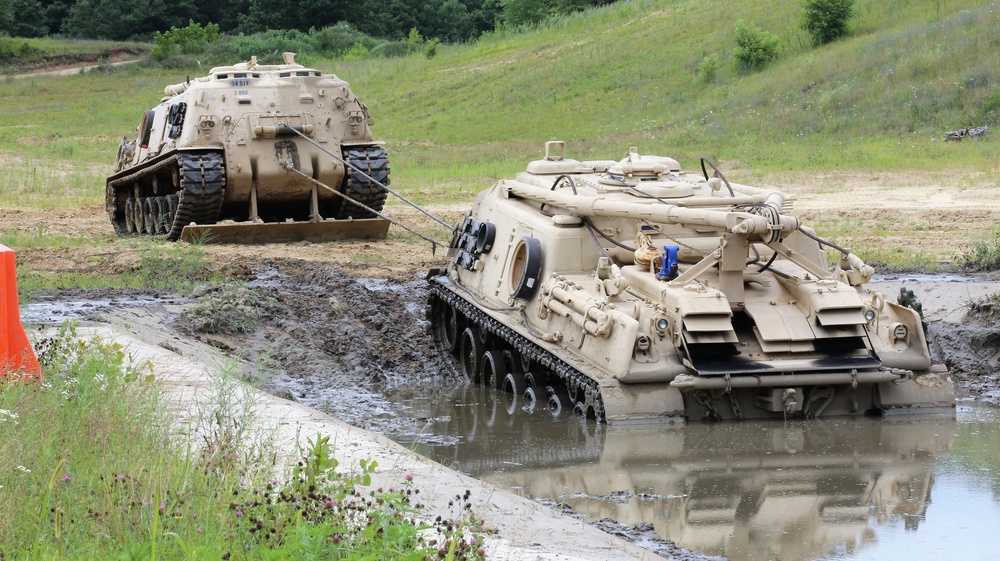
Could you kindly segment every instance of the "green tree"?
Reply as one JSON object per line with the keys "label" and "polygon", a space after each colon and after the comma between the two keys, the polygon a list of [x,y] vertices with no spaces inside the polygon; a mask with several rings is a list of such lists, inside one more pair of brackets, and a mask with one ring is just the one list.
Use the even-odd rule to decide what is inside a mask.
{"label": "green tree", "polygon": [[47,27],[47,34],[53,34],[58,33],[62,25],[62,21],[66,18],[73,3],[72,0],[41,0],[40,3],[43,12],[45,24]]}
{"label": "green tree", "polygon": [[39,0],[4,0],[0,5],[6,4],[6,8],[0,8],[6,12],[6,16],[0,16],[0,20],[6,20],[6,25],[2,30],[8,35],[14,37],[38,37],[46,35],[48,31],[44,18],[39,16],[43,10]]}
{"label": "green tree", "polygon": [[220,32],[219,25],[209,23],[204,27],[190,19],[188,26],[183,28],[173,26],[165,33],[154,32],[154,46],[150,53],[151,58],[162,61],[172,55],[180,53],[189,54],[203,52],[209,44],[218,39]]}
{"label": "green tree", "polygon": [[250,33],[278,29],[307,31],[311,28],[321,29],[347,19],[349,3],[337,0],[301,0],[290,2],[283,0],[248,0],[246,15],[240,22],[239,30]]}
{"label": "green tree", "polygon": [[537,23],[546,18],[550,13],[550,8],[548,0],[502,0],[503,9],[501,15],[502,22],[507,25],[514,26]]}
{"label": "green tree", "polygon": [[0,36],[10,36],[10,28],[14,19],[12,0],[0,0]]}
{"label": "green tree", "polygon": [[829,43],[847,35],[849,23],[854,14],[854,0],[805,0],[803,14],[803,27],[812,37],[815,45],[821,45]]}
{"label": "green tree", "polygon": [[780,53],[780,41],[775,35],[752,24],[746,24],[741,18],[734,27],[734,35],[737,46],[737,50],[735,56],[746,69],[759,69],[778,57]]}
{"label": "green tree", "polygon": [[176,0],[169,2],[162,0],[77,0],[70,9],[60,28],[61,33],[75,37],[119,40],[134,39],[151,39],[155,31],[164,31],[173,26],[184,26],[190,19],[194,19],[198,12],[193,0]]}

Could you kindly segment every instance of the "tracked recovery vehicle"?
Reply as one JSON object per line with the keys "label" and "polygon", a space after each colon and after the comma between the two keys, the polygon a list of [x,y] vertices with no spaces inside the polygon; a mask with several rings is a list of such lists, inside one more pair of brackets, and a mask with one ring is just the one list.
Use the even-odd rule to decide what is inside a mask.
{"label": "tracked recovery vehicle", "polygon": [[355,237],[385,238],[389,222],[376,217],[385,202],[389,173],[386,151],[372,138],[370,113],[343,79],[294,63],[294,53],[285,53],[282,65],[260,65],[256,60],[211,70],[209,75],[166,87],[161,104],[145,112],[134,139],[122,138],[113,173],[106,182],[106,207],[117,234],[165,235],[170,240],[193,237],[218,241],[263,242],[308,239],[316,241]]}
{"label": "tracked recovery vehicle", "polygon": [[792,214],[782,192],[731,183],[704,158],[699,173],[685,173],[672,158],[640,155],[634,147],[622,161],[578,161],[564,158],[565,144],[549,142],[544,160],[531,162],[525,171],[480,193],[452,237],[448,267],[430,271],[429,315],[435,342],[457,358],[457,368],[470,380],[499,387],[522,397],[529,407],[538,401],[606,421],[654,419],[682,420],[808,417],[875,414],[954,413],[954,388],[945,368],[932,364],[919,313],[865,287],[874,271],[858,257],[838,247],[834,266],[828,264],[826,244]]}

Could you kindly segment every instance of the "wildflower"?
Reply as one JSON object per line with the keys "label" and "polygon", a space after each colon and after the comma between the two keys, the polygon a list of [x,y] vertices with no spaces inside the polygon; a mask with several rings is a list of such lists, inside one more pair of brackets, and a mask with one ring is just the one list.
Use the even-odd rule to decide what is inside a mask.
{"label": "wildflower", "polygon": [[413,481],[414,476],[412,472],[408,471],[404,473],[404,479],[409,482],[409,481]]}
{"label": "wildflower", "polygon": [[240,517],[244,515],[243,511],[238,509],[238,510],[235,511],[235,515],[238,517]]}
{"label": "wildflower", "polygon": [[119,474],[118,473],[117,478],[119,481],[124,481],[126,477],[124,474]]}
{"label": "wildflower", "polygon": [[200,525],[196,527],[196,533],[202,533],[202,529]]}
{"label": "wildflower", "polygon": [[63,479],[64,482],[68,483],[72,481],[72,477],[70,475],[66,475]]}
{"label": "wildflower", "polygon": [[469,544],[470,546],[474,546],[478,544],[477,540],[473,537],[471,539],[470,537]]}
{"label": "wildflower", "polygon": [[477,549],[477,553],[480,555],[485,556],[486,552],[485,548],[482,546],[481,546]]}
{"label": "wildflower", "polygon": [[161,504],[158,509],[161,512],[165,512],[166,506]]}
{"label": "wildflower", "polygon": [[325,506],[328,508],[332,508],[335,506],[336,502],[328,499],[328,500],[325,501]]}
{"label": "wildflower", "polygon": [[19,416],[15,413],[9,410],[4,409],[0,409],[0,420],[4,420],[4,418],[11,420],[15,426],[19,424],[18,421]]}

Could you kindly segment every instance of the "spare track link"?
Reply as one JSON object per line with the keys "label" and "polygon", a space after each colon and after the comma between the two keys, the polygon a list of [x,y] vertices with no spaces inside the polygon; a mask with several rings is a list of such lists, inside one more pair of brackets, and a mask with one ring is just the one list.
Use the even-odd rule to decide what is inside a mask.
{"label": "spare track link", "polygon": [[[384,149],[379,146],[358,146],[344,148],[343,153],[344,160],[351,165],[345,170],[344,189],[344,194],[376,211],[381,212],[387,197],[387,191],[354,169],[359,169],[376,181],[388,187],[390,181],[389,172],[388,157]],[[361,218],[375,218],[374,214],[356,205],[345,201],[337,214],[336,219]]]}
{"label": "spare track link", "polygon": [[[584,392],[584,405],[593,410],[598,421],[605,420],[604,405],[597,382],[500,322],[491,317],[435,280],[430,279],[431,298],[437,297],[461,313],[466,319],[502,340],[523,357],[527,357],[531,362],[539,364],[548,369],[568,385],[574,385]],[[433,325],[435,318],[429,318]],[[431,307],[427,306],[429,316]]]}

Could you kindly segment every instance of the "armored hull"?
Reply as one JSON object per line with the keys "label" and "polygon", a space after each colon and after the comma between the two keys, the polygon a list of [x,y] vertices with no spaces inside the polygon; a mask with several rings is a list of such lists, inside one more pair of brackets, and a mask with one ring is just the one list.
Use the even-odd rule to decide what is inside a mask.
{"label": "armored hull", "polygon": [[952,381],[942,366],[932,365],[919,313],[865,287],[874,271],[855,255],[821,240],[792,214],[782,192],[731,183],[706,160],[700,173],[687,173],[671,158],[640,155],[634,148],[622,161],[578,161],[565,158],[562,142],[546,145],[546,159],[529,163],[527,170],[482,192],[452,237],[449,266],[431,271],[429,312],[434,338],[443,351],[454,355],[459,370],[471,381],[487,384],[605,421],[781,418],[879,414],[951,414],[955,405]]}
{"label": "armored hull", "polygon": [[114,173],[106,181],[106,208],[117,234],[162,234],[171,240],[180,239],[190,225],[211,226],[226,220],[240,227],[208,229],[211,234],[227,236],[227,241],[280,241],[299,238],[384,237],[389,223],[375,218],[385,202],[389,173],[387,153],[372,136],[369,112],[343,79],[294,63],[293,53],[286,53],[284,65],[259,65],[256,61],[212,69],[209,75],[167,87],[161,103],[144,114],[133,140],[124,137],[118,151]]}

